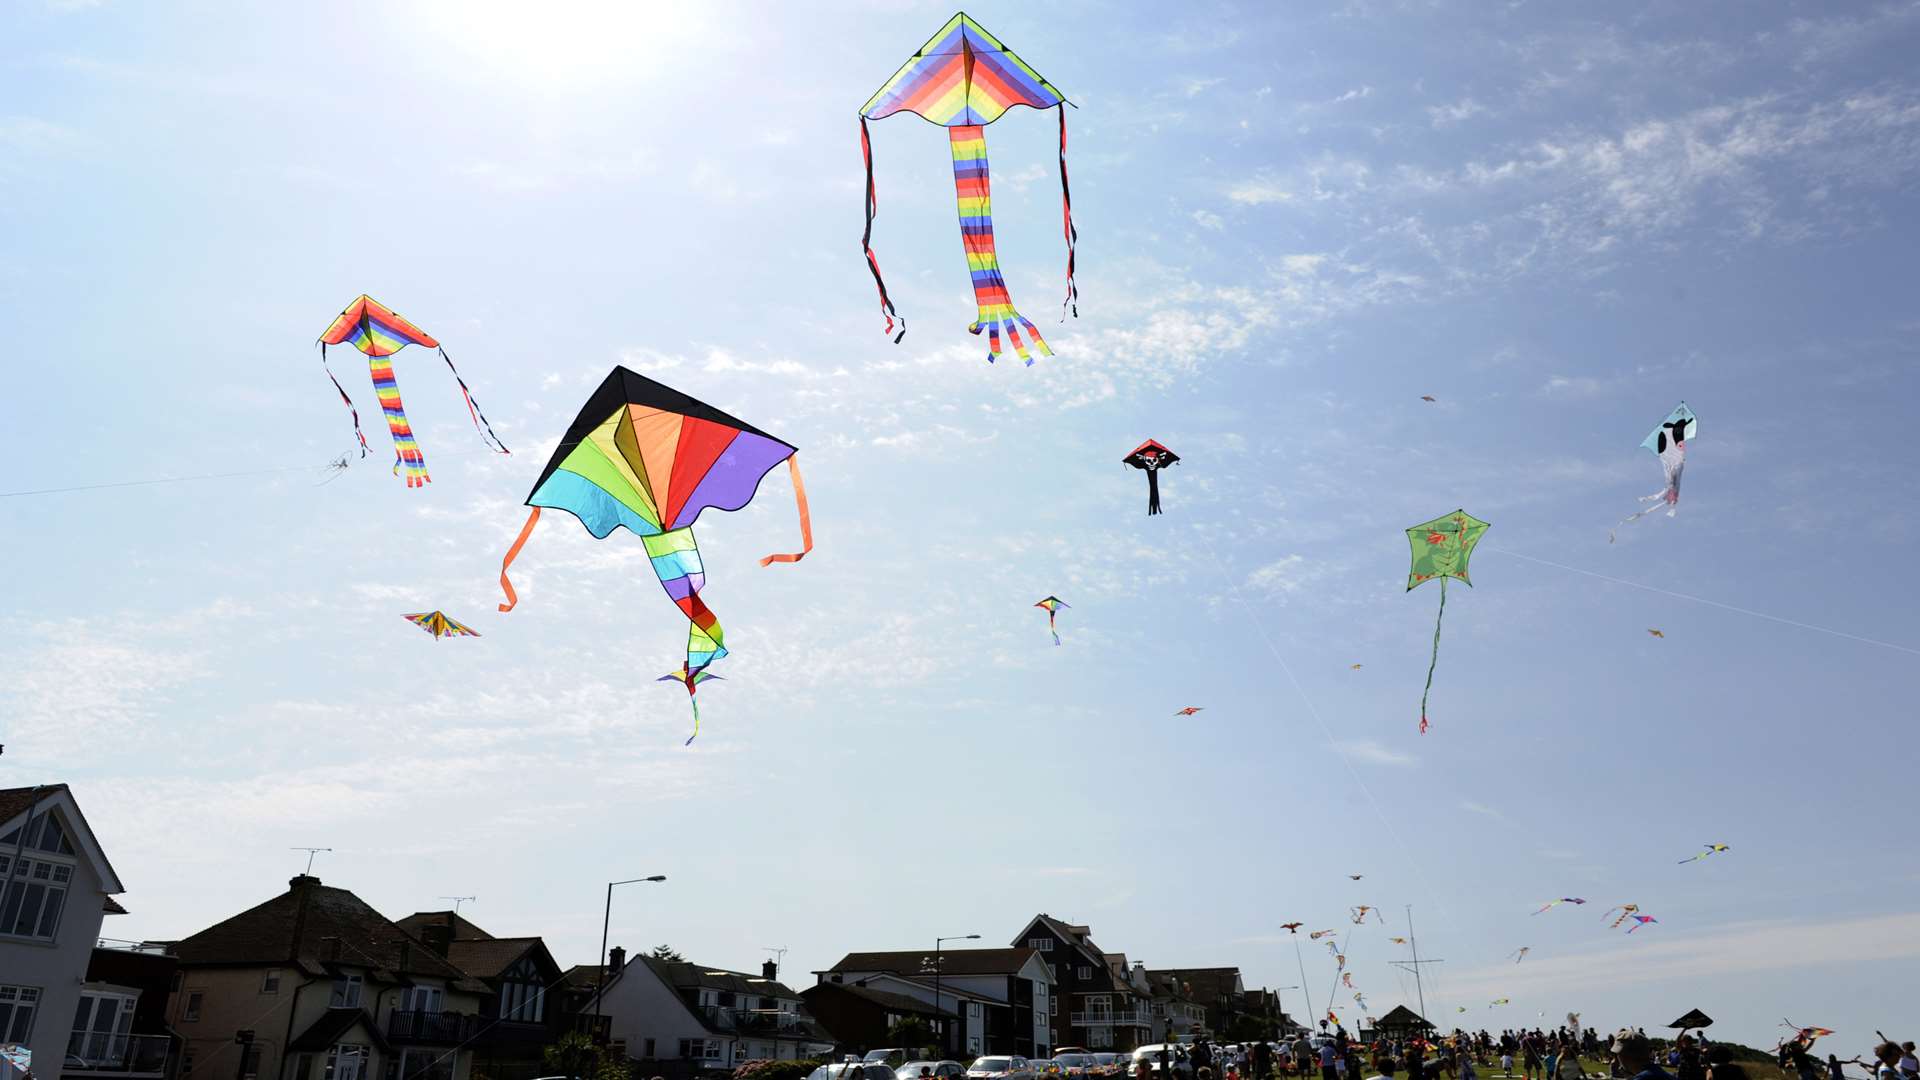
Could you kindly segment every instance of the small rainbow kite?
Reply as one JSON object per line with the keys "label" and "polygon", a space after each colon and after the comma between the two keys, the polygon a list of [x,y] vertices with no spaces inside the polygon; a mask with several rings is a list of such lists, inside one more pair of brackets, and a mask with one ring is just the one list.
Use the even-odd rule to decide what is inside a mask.
{"label": "small rainbow kite", "polygon": [[438,639],[443,637],[480,636],[476,631],[436,610],[431,612],[406,614],[402,617]]}

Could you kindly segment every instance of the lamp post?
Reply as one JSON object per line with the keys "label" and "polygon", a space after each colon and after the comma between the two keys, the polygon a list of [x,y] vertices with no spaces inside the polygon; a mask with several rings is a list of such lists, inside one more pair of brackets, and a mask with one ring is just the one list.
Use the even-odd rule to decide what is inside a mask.
{"label": "lamp post", "polygon": [[[942,977],[941,948],[946,940],[978,940],[982,936],[975,932],[974,934],[940,937],[936,937],[935,965],[936,987],[936,1023],[941,1023],[938,1013],[942,1008]],[[943,1024],[941,1032],[941,1052],[943,1056],[952,1049],[950,1035]]]}
{"label": "lamp post", "polygon": [[602,997],[607,974],[608,942],[612,893],[615,886],[637,883],[660,883],[666,880],[665,875],[653,875],[647,877],[610,882],[607,887],[605,910],[603,916],[603,934],[601,952],[601,960],[594,998],[594,1013],[597,1028],[602,1015],[601,1009]]}

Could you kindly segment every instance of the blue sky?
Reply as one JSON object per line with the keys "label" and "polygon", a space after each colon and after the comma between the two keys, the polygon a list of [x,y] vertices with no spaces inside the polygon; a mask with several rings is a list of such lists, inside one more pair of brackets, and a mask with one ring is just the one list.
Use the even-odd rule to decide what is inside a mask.
{"label": "blue sky", "polygon": [[[1394,925],[1356,929],[1346,951],[1376,1013],[1412,989],[1388,964],[1413,904],[1435,1019],[1505,1025],[1563,1016],[1654,1026],[1699,1005],[1729,1034],[1771,1045],[1780,1016],[1835,1028],[1846,1053],[1893,1032],[1919,938],[1911,815],[1913,633],[1904,586],[1914,528],[1914,180],[1920,172],[1920,5],[1617,5],[1601,20],[1560,4],[1449,4],[980,6],[971,12],[1069,95],[1082,318],[1056,323],[1063,267],[1052,117],[1019,110],[989,128],[1001,256],[1015,300],[1059,352],[1031,368],[984,364],[955,233],[943,133],[907,115],[874,124],[880,260],[912,333],[887,341],[860,254],[858,106],[951,11],[919,5],[641,7],[564,3],[542,21],[507,3],[420,3],[264,11],[256,5],[12,4],[0,52],[0,313],[15,330],[0,491],[287,467],[272,475],[0,499],[0,783],[71,782],[131,889],[110,935],[178,937],[268,896],[321,844],[316,872],[397,916],[459,893],[495,933],[543,933],[565,963],[592,959],[605,880],[661,872],[670,882],[619,897],[613,939],[741,968],[784,944],[790,975],[857,948],[918,947],[945,933],[1009,940],[1038,909],[1092,925],[1101,944],[1157,966],[1238,963],[1252,983],[1299,983],[1282,921],[1342,926],[1352,904],[1380,906]],[[690,749],[684,695],[652,680],[678,663],[683,629],[630,535],[597,542],[564,517],[546,520],[516,567],[521,608],[497,616],[495,575],[537,471],[588,392],[615,362],[644,371],[801,446],[819,547],[798,567],[754,564],[796,542],[789,485],[776,473],[746,510],[700,521],[708,590],[732,648]],[[392,477],[364,366],[339,358],[376,453],[328,484],[317,466],[351,448],[350,427],[311,346],[331,315],[364,290],[442,339],[514,455],[488,456],[432,356],[402,353],[397,376],[435,482],[411,492]],[[1494,525],[1449,606],[1427,736],[1415,732],[1437,595],[1404,591],[1407,526],[1461,506]],[[1683,397],[1701,416],[1680,511],[1606,534],[1661,478],[1639,440]],[[1150,436],[1181,453],[1154,519],[1124,454]],[[436,644],[397,615],[442,607],[486,636]],[[1628,939],[1604,928],[1602,910],[1632,900],[1661,920]],[[1841,637],[1572,572],[1571,568],[1856,635]],[[1314,1005],[1325,1006],[1333,964],[1308,955]],[[1067,599],[1055,649],[1034,600]],[[1707,841],[1731,853],[1677,867]]]}

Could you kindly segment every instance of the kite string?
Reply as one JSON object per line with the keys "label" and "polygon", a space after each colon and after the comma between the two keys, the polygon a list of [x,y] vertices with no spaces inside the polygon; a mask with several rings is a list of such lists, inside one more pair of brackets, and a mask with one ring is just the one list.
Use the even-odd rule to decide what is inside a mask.
{"label": "kite string", "polygon": [[1400,849],[1404,861],[1414,872],[1427,894],[1434,897],[1436,905],[1451,925],[1454,920],[1428,879],[1401,832],[1385,812],[1378,799],[1364,781],[1344,749],[1333,736],[1319,709],[1269,635],[1255,608],[1247,602],[1227,572],[1204,529],[1192,529],[1192,533],[1200,538],[1224,584],[1245,612],[1325,738],[1328,745],[1339,758],[1354,784],[1366,797],[1374,812]]}
{"label": "kite string", "polygon": [[1429,669],[1427,673],[1421,704],[1420,717],[1420,731],[1423,735],[1428,729],[1427,705],[1433,676],[1436,666],[1446,599],[1447,576],[1443,575],[1440,580],[1440,601],[1436,621]]}
{"label": "kite string", "polygon": [[1681,593],[1546,560],[1507,549],[1488,546],[1487,549],[1524,560],[1616,584],[1630,587],[1799,628],[1914,655],[1920,656],[1920,649],[1871,638],[1737,606],[1703,597]]}
{"label": "kite string", "polygon": [[[316,465],[291,465],[252,470],[222,472],[95,483],[58,487],[0,492],[0,498],[22,497],[176,483],[270,475],[331,468],[332,462]],[[493,453],[489,451],[450,451],[440,456],[465,456],[478,453]]]}

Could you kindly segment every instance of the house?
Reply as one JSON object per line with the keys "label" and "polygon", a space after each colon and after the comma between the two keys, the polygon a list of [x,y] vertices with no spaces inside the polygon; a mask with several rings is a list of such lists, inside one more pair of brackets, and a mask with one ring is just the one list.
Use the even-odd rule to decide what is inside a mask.
{"label": "house", "polygon": [[292,877],[287,891],[173,944],[181,975],[169,1002],[168,1021],[186,1040],[178,1076],[187,1080],[469,1080],[473,1058],[472,1041],[484,1026],[479,1007],[492,991],[345,889],[326,886],[314,876]]}
{"label": "house", "polygon": [[168,1027],[165,1014],[178,963],[164,945],[101,938],[93,950],[66,1050],[65,1071],[69,1078],[88,1077],[98,1080],[159,1080],[170,1075],[179,1058],[181,1040]]}
{"label": "house", "polygon": [[1053,973],[1055,994],[1050,1029],[1051,1043],[1083,1046],[1091,1050],[1128,1050],[1152,1041],[1153,1020],[1148,993],[1137,990],[1128,979],[1117,977],[1102,951],[1093,943],[1088,926],[1070,924],[1041,912],[1014,939],[1012,944],[1036,950]]}
{"label": "house", "polygon": [[554,1071],[545,1064],[544,1051],[571,1030],[593,1035],[592,1016],[582,1017],[578,1008],[569,1008],[567,994],[548,990],[562,984],[562,971],[540,937],[495,937],[453,911],[415,912],[396,923],[430,949],[487,986],[478,1011],[483,1023],[473,1042],[475,1071],[491,1080],[531,1080]]}
{"label": "house", "polygon": [[[6,1060],[30,1064],[37,1080],[53,1080],[76,1073],[66,1067],[66,1053],[74,1032],[74,1022],[93,987],[87,975],[105,915],[120,909],[112,897],[125,891],[66,784],[0,789],[0,1044]],[[0,1074],[13,1067],[0,1064]]]}
{"label": "house", "polygon": [[[1166,969],[1150,973],[1154,976],[1163,976],[1179,983],[1187,997],[1205,1008],[1205,1029],[1216,1038],[1224,1039],[1239,1038],[1232,1030],[1235,1021],[1246,1014],[1245,990],[1238,967]],[[1265,1032],[1257,1036],[1248,1037],[1273,1038],[1273,1032]]]}
{"label": "house", "polygon": [[1404,1005],[1399,1005],[1390,1011],[1372,1026],[1380,1037],[1392,1040],[1405,1040],[1415,1037],[1431,1034],[1435,1029],[1434,1025]]}
{"label": "house", "polygon": [[[801,996],[777,980],[777,966],[769,960],[758,976],[647,956],[628,959],[621,948],[611,949],[599,1009],[607,1018],[611,1044],[631,1058],[657,1062],[677,1060],[698,1071],[728,1071],[750,1059],[800,1060],[832,1049],[832,1037],[803,1007]],[[581,974],[597,975],[590,967]]]}
{"label": "house", "polygon": [[1036,1058],[1050,1056],[1054,1044],[1051,1027],[1057,1005],[1052,973],[1036,951],[1027,948],[852,952],[825,971],[815,972],[816,982],[863,986],[880,992],[901,995],[934,1005],[938,1012],[954,1016],[953,1027],[942,1018],[935,1032],[949,1055],[1014,1054]]}
{"label": "house", "polygon": [[[944,1033],[959,1032],[959,1015],[952,1009],[939,1009],[927,1000],[858,983],[821,982],[800,993],[808,1010],[822,1025],[841,1051],[858,1053],[893,1045],[889,1033],[896,1024],[908,1019],[920,1019],[939,1041]],[[937,1056],[953,1057],[956,1052],[949,1048]]]}
{"label": "house", "polygon": [[1141,964],[1135,968],[1146,980],[1150,988],[1154,1024],[1152,1037],[1155,1042],[1177,1042],[1184,1036],[1194,1036],[1206,1030],[1206,1015],[1204,1005],[1194,1000],[1188,987],[1178,979],[1165,972],[1150,972]]}

